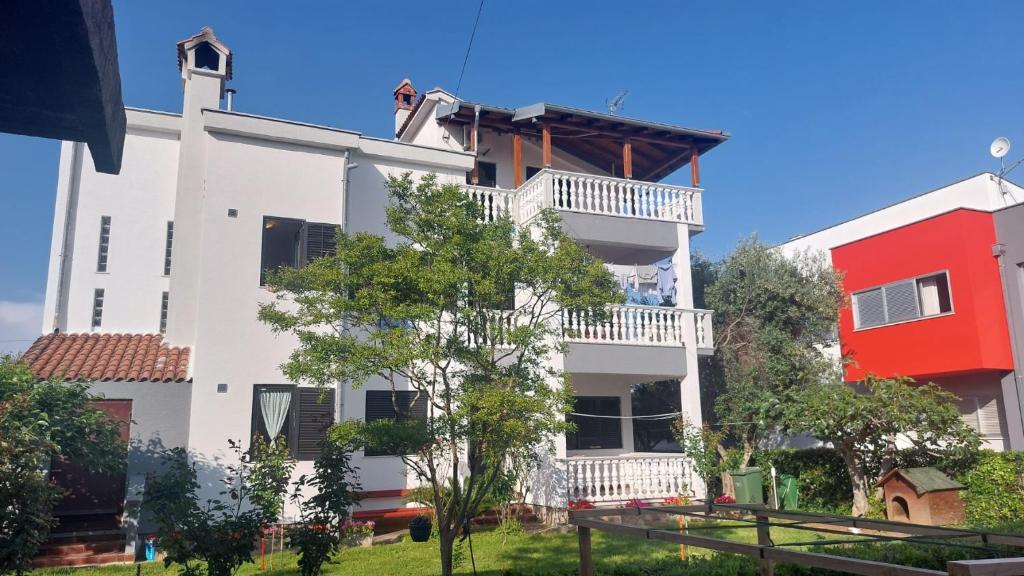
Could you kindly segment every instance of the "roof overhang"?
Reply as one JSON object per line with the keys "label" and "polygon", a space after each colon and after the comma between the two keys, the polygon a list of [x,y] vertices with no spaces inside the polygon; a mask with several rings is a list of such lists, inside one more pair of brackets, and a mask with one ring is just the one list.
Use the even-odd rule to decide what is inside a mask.
{"label": "roof overhang", "polygon": [[595,112],[545,103],[540,103],[513,109],[461,101],[438,105],[435,114],[436,120],[458,124],[471,124],[478,121],[481,128],[503,132],[540,133],[542,124],[550,127],[553,147],[601,168],[617,165],[621,167],[623,142],[627,139],[631,142],[634,177],[641,180],[657,181],[687,164],[694,148],[699,156],[730,138],[729,134],[721,131],[695,129]]}
{"label": "roof overhang", "polygon": [[122,100],[112,6],[110,0],[35,0],[28,2],[0,2],[0,108],[0,131],[26,135],[87,143],[97,172],[115,174],[120,170],[126,127],[126,117]]}

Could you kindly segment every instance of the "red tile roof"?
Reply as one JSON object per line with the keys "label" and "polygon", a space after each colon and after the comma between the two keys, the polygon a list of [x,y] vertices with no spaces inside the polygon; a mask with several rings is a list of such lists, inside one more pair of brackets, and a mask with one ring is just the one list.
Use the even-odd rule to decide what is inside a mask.
{"label": "red tile roof", "polygon": [[168,347],[162,340],[162,336],[151,334],[48,334],[37,339],[24,355],[23,360],[29,364],[36,375],[41,378],[60,377],[65,380],[182,382],[190,379],[188,373],[190,351],[189,347]]}

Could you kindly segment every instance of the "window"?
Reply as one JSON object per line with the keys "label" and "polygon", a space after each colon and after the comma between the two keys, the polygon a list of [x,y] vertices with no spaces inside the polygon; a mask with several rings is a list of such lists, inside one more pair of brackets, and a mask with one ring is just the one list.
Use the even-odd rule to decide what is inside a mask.
{"label": "window", "polygon": [[171,270],[172,253],[173,239],[173,228],[174,224],[173,221],[168,221],[166,231],[164,266],[164,275],[169,277]]}
{"label": "window", "polygon": [[91,327],[94,329],[101,328],[103,311],[105,290],[102,288],[97,288],[94,292],[94,299],[92,313]]}
{"label": "window", "polygon": [[[407,420],[418,419],[425,420],[427,416],[427,397],[425,393],[418,393],[414,391],[366,391],[365,421],[369,423],[378,420]],[[367,447],[364,451],[365,456],[391,456],[400,455],[397,450],[391,450],[381,447],[373,448]]]}
{"label": "window", "polygon": [[[478,181],[476,185],[486,187],[496,187],[497,184],[496,179],[497,168],[496,170],[496,163],[479,161],[477,164],[477,169]],[[473,184],[472,179],[472,172],[467,173],[467,184]]]}
{"label": "window", "polygon": [[265,285],[265,272],[283,267],[301,267],[320,257],[332,254],[336,251],[336,224],[306,222],[302,220],[274,217],[263,217],[261,270],[260,284]]}
{"label": "window", "polygon": [[161,335],[166,333],[168,313],[169,296],[169,292],[165,291],[162,294],[160,313],[159,331]]}
{"label": "window", "polygon": [[[680,383],[676,379],[633,385],[631,391],[632,416],[647,416],[681,412],[681,402]],[[672,432],[672,419],[647,420],[633,419],[634,452],[656,452],[681,453],[682,449]]]}
{"label": "window", "polygon": [[290,455],[297,460],[313,460],[319,455],[329,427],[333,421],[335,397],[334,390],[298,387],[293,385],[259,385],[254,387],[252,419],[252,436],[259,435],[266,440],[283,436],[287,441]]}
{"label": "window", "polygon": [[999,399],[994,396],[968,396],[962,398],[959,403],[959,409],[964,422],[984,437],[1001,436],[1000,414],[1001,410]]}
{"label": "window", "polygon": [[599,396],[576,396],[574,406],[574,412],[594,416],[584,416],[568,415],[567,420],[576,424],[576,429],[566,435],[566,448],[570,450],[622,448],[621,419],[621,402],[620,397],[614,396],[607,397]]}
{"label": "window", "polygon": [[528,180],[534,176],[541,171],[541,167],[530,166],[526,166],[526,180]]}
{"label": "window", "polygon": [[111,221],[111,216],[101,216],[98,255],[97,268],[97,272],[107,272],[108,264],[109,248]]}
{"label": "window", "polygon": [[943,272],[892,283],[853,294],[853,310],[856,330],[951,313],[952,305],[947,272]]}

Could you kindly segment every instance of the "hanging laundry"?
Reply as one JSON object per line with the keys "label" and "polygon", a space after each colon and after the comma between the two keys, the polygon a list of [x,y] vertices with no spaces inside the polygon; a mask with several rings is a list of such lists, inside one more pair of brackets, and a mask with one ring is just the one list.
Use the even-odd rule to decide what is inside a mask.
{"label": "hanging laundry", "polygon": [[664,301],[673,305],[676,303],[676,283],[677,279],[676,274],[671,258],[657,262],[657,278],[658,292]]}

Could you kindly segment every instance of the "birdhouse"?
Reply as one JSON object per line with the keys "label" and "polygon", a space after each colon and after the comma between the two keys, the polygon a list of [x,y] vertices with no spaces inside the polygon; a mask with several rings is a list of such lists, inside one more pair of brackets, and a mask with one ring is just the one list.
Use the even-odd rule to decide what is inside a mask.
{"label": "birdhouse", "polygon": [[877,486],[883,488],[887,515],[890,520],[937,526],[957,524],[964,520],[964,505],[959,492],[965,487],[934,467],[894,469],[886,474],[878,481]]}

